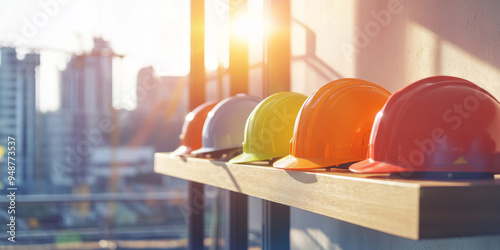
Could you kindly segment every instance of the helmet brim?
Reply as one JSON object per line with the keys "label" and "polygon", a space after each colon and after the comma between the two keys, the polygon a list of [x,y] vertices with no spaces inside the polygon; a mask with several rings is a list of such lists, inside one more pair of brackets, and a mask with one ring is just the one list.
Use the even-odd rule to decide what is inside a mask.
{"label": "helmet brim", "polygon": [[239,147],[221,148],[212,148],[214,147],[208,148],[201,148],[197,150],[192,151],[190,154],[193,155],[202,154],[219,153],[230,152],[242,148],[240,145]]}
{"label": "helmet brim", "polygon": [[349,167],[349,170],[356,173],[369,174],[383,174],[402,173],[425,172],[455,172],[470,173],[474,172],[489,173],[497,174],[500,173],[500,169],[497,171],[493,171],[482,168],[475,167],[469,164],[457,165],[448,165],[432,168],[426,169],[425,171],[412,169],[400,166],[385,162],[375,161],[371,159],[367,159],[353,164]]}
{"label": "helmet brim", "polygon": [[198,154],[202,154],[216,152],[222,149],[212,148],[200,148],[200,149],[192,151],[191,154],[195,155]]}
{"label": "helmet brim", "polygon": [[277,156],[273,156],[264,154],[244,153],[235,157],[228,162],[233,163],[246,163],[258,161],[265,161],[274,159]]}
{"label": "helmet brim", "polygon": [[322,158],[302,158],[296,157],[289,155],[280,159],[273,164],[273,167],[290,170],[302,170],[315,169],[322,168],[333,167],[339,164],[333,163],[330,160]]}
{"label": "helmet brim", "polygon": [[176,150],[171,153],[171,155],[177,156],[186,155],[190,154],[193,150],[192,148],[184,146],[181,146],[176,149]]}
{"label": "helmet brim", "polygon": [[375,161],[371,159],[367,159],[353,164],[349,167],[349,170],[356,173],[396,173],[409,172],[413,172],[413,171],[407,168],[388,163],[385,162]]}

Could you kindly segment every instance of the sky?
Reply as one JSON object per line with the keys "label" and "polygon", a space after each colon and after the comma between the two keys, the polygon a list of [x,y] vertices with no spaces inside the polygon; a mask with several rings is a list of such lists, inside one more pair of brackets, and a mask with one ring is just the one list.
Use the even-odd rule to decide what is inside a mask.
{"label": "sky", "polygon": [[165,0],[148,0],[144,1],[132,0],[78,0],[68,1],[46,0],[26,0],[20,1],[0,0],[0,45],[33,48],[40,49],[41,60],[39,89],[41,96],[39,106],[42,111],[55,110],[58,106],[57,98],[51,98],[58,92],[58,71],[63,70],[70,54],[91,50],[93,43],[93,37],[99,36],[109,41],[116,53],[125,55],[124,59],[115,59],[114,66],[113,98],[115,107],[120,105],[120,96],[129,91],[135,91],[136,75],[141,67],[152,65],[160,75],[185,75],[189,73],[189,1]]}
{"label": "sky", "polygon": [[[115,52],[124,55],[123,59],[115,58],[113,66],[113,103],[116,108],[134,108],[135,102],[129,98],[134,95],[138,69],[152,65],[159,76],[176,76],[189,74],[190,42],[190,1],[186,0],[28,0],[19,1],[0,0],[0,46],[11,46],[37,49],[41,57],[41,65],[39,69],[39,108],[42,112],[56,110],[59,105],[57,95],[59,88],[59,72],[63,70],[72,53],[79,53],[92,50],[94,37],[101,37],[108,41]],[[229,65],[229,9],[233,7],[228,4],[228,0],[205,0],[205,64],[207,71],[216,70],[220,63],[226,69]],[[263,0],[248,0],[249,14],[246,19],[238,20],[235,34],[245,36],[244,39],[262,40],[262,10]]]}

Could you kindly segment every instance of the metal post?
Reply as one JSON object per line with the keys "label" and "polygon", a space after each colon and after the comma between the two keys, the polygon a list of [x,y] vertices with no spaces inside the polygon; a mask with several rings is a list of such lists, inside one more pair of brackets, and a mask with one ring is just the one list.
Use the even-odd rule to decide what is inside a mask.
{"label": "metal post", "polygon": [[[204,0],[191,0],[191,7],[190,12],[191,16],[190,39],[190,51],[191,55],[190,62],[190,78],[189,95],[190,99],[189,103],[190,111],[205,102],[205,87],[206,81],[204,61],[204,38],[205,8]],[[188,233],[189,249],[195,250],[204,249],[204,209],[205,205],[204,196],[204,185],[199,183],[192,182],[188,182],[188,201],[189,214]]]}
{"label": "metal post", "polygon": [[204,194],[204,185],[200,183],[192,182],[188,182],[188,206],[189,210],[188,233],[189,249],[194,250],[204,249],[204,209],[205,205]]}
{"label": "metal post", "polygon": [[230,207],[229,212],[229,249],[248,249],[248,197],[247,195],[231,191],[229,193],[229,204]]}
{"label": "metal post", "polygon": [[[240,18],[244,18],[247,13],[247,0],[229,0],[229,24],[230,28],[229,45],[229,54],[230,94],[233,95],[240,93],[249,93],[248,85],[249,79],[248,48],[248,41],[244,38],[236,36],[234,33],[236,27],[232,27],[235,22]],[[247,195],[230,191],[229,194],[229,249],[248,249],[248,199]]]}
{"label": "metal post", "polygon": [[[264,58],[263,91],[264,97],[278,92],[290,90],[291,79],[290,75],[291,51],[290,23],[291,21],[291,8],[290,0],[267,0],[264,6],[264,17],[267,23],[271,25],[264,37]],[[290,249],[290,207],[270,201],[263,200],[263,210],[262,249],[267,250],[286,249]]]}
{"label": "metal post", "polygon": [[264,80],[263,93],[265,97],[274,93],[290,90],[291,79],[290,75],[291,51],[291,37],[290,33],[291,11],[291,7],[290,0],[270,0],[265,2],[264,9],[264,19],[269,26],[266,33],[264,35],[264,72],[263,76]]}
{"label": "metal post", "polygon": [[204,35],[205,29],[204,25],[205,21],[205,11],[204,0],[191,0],[191,20],[190,65],[190,84],[189,86],[190,110],[192,110],[205,102],[205,92],[206,78],[204,60],[205,62],[204,53]]}
{"label": "metal post", "polygon": [[263,228],[262,232],[263,236],[262,243],[262,250],[279,250],[281,249],[286,250],[290,249],[290,207],[280,204],[265,200],[263,200]]}

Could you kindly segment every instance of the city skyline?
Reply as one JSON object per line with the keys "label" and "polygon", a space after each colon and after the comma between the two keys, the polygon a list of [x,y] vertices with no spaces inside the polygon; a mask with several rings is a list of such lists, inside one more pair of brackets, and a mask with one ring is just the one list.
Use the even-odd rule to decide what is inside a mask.
{"label": "city skyline", "polygon": [[[36,70],[40,65],[40,54],[27,54],[20,60],[14,48],[0,48],[3,63],[0,67],[0,93],[3,103],[0,109],[0,135],[14,136],[19,143],[18,163],[22,165],[17,174],[21,177],[18,184],[29,183],[31,188],[26,188],[27,192],[39,192],[43,190],[51,192],[76,185],[87,186],[95,181],[97,172],[102,174],[103,169],[95,164],[100,164],[109,168],[115,164],[109,152],[141,151],[148,150],[145,158],[137,162],[121,162],[121,167],[125,172],[119,174],[120,178],[124,176],[132,177],[145,171],[152,171],[152,154],[157,151],[173,150],[180,143],[177,139],[187,110],[186,84],[188,80],[187,76],[177,77],[159,77],[151,66],[141,69],[136,77],[137,94],[140,101],[137,109],[132,111],[112,109],[111,100],[111,70],[113,66],[112,51],[107,41],[95,37],[95,46],[89,54],[73,55],[65,70],[60,72],[61,83],[61,91],[54,94],[64,104],[56,111],[43,113],[36,110],[35,105],[39,99],[40,86],[36,84],[38,75]],[[102,121],[109,121],[108,127],[117,129],[106,131],[102,129]],[[106,164],[96,162],[91,159],[108,159]],[[0,183],[6,184],[5,178],[1,178]]]}
{"label": "city skyline", "polygon": [[[42,63],[40,69],[41,98],[38,109],[43,112],[56,110],[60,105],[53,97],[53,93],[59,90],[58,72],[65,69],[65,65],[70,59],[72,54],[81,54],[92,50],[94,37],[101,37],[109,42],[114,51],[126,57],[115,59],[113,73],[113,105],[118,109],[132,109],[136,107],[135,92],[135,78],[140,69],[152,65],[159,76],[186,76],[189,72],[189,26],[190,22],[189,1],[172,1],[150,0],[155,3],[148,5],[125,1],[118,2],[113,0],[103,1],[54,1],[58,6],[46,6],[34,0],[26,1],[22,7],[5,0],[0,0],[0,5],[7,7],[0,9],[0,46],[14,46],[20,48],[31,48],[40,53]],[[226,1],[215,0],[207,2],[206,12],[205,63],[207,71],[216,71],[220,64],[226,69],[229,65],[228,43],[223,43],[229,36],[228,13],[230,7]],[[233,29],[239,30],[239,35],[262,39],[262,20],[261,13],[257,11],[262,6],[262,1],[251,1],[249,5],[250,18],[240,20]],[[39,23],[33,18],[44,15],[48,17],[46,23]],[[86,10],[100,10],[91,12]]]}
{"label": "city skyline", "polygon": [[[121,62],[116,63],[113,99],[113,105],[117,108],[135,108],[135,98],[129,93],[135,93],[135,83],[137,71],[141,68],[151,65],[157,68],[159,73],[163,75],[187,75],[189,70],[189,43],[184,42],[189,40],[189,1],[166,1],[152,0],[152,5],[145,5],[138,2],[120,1],[40,1],[26,1],[21,5],[8,1],[0,0],[0,47],[10,46],[39,49],[42,65],[40,69],[41,99],[38,107],[43,112],[56,110],[60,105],[55,99],[52,93],[58,91],[59,87],[58,72],[64,70],[65,64],[70,58],[72,54],[80,54],[90,51],[93,46],[93,37],[101,37],[110,42],[111,46],[117,53],[127,55]],[[41,23],[33,20],[40,16],[47,16],[47,21]],[[52,7],[40,3],[56,2]],[[148,46],[144,46],[144,40],[147,36]],[[14,43],[21,40],[19,44]]]}

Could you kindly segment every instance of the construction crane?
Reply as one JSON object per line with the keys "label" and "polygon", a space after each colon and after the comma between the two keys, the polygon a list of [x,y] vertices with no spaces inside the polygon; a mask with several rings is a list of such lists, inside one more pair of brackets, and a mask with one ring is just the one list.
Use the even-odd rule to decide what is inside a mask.
{"label": "construction crane", "polygon": [[92,50],[89,52],[83,51],[83,46],[82,49],[83,53],[78,53],[74,51],[64,50],[64,49],[47,46],[27,46],[13,47],[8,43],[0,41],[0,48],[17,48],[24,49],[35,52],[46,51],[52,51],[64,53],[68,54],[72,54],[84,56],[94,56],[115,57],[121,58],[125,57],[125,55],[116,53],[112,50],[108,49],[104,50]]}

